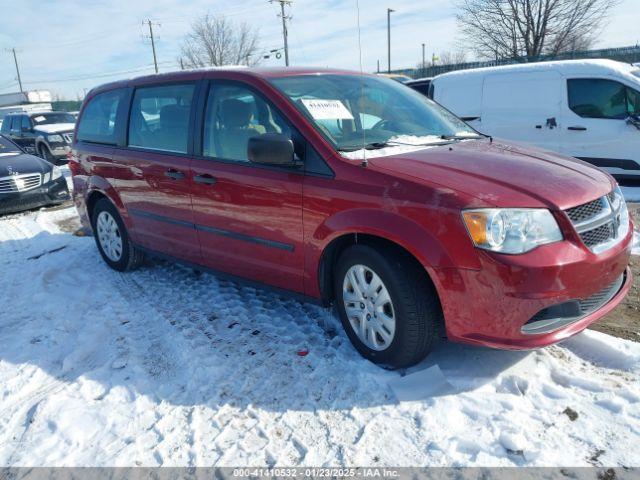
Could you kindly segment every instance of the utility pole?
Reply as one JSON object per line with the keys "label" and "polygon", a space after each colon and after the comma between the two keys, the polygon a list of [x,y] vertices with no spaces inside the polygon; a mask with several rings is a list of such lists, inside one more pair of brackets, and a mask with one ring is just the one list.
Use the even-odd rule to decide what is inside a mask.
{"label": "utility pole", "polygon": [[20,92],[23,93],[23,88],[20,73],[19,67],[17,59],[16,51],[15,47],[11,49],[6,49],[7,52],[12,52],[14,60],[17,76],[17,80],[19,84]]}
{"label": "utility pole", "polygon": [[395,11],[395,10],[388,8],[387,9],[387,20],[388,52],[388,73],[391,73],[391,42],[390,23],[390,14]]}
{"label": "utility pole", "polygon": [[285,60],[285,64],[288,68],[289,64],[288,36],[287,20],[291,20],[292,17],[285,15],[285,5],[291,5],[291,0],[270,0],[270,4],[276,2],[280,4],[281,10],[280,16],[282,20],[282,24],[284,45]]}
{"label": "utility pole", "polygon": [[425,47],[426,47],[425,43],[422,43],[422,72],[421,76],[424,77],[425,75],[426,68],[425,53]]}
{"label": "utility pole", "polygon": [[377,73],[380,73],[380,61],[378,58],[377,63]]}
{"label": "utility pole", "polygon": [[145,22],[143,20],[143,24],[146,23],[148,24],[150,37],[152,48],[153,56],[155,71],[156,75],[158,72],[158,68],[156,52],[155,45],[153,30],[153,22],[149,19]]}

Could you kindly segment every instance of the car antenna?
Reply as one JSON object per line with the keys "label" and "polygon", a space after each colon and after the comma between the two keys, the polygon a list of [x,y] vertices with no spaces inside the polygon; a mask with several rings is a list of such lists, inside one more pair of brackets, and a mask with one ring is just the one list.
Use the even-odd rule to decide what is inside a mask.
{"label": "car antenna", "polygon": [[[359,64],[360,70],[361,80],[360,97],[360,101],[359,110],[363,108],[364,104],[364,76],[362,58],[361,33],[360,23],[360,19],[359,0],[356,0],[357,19],[358,41]],[[360,121],[363,134],[363,159],[360,166],[367,168],[368,164],[366,145],[366,135],[364,127]]]}

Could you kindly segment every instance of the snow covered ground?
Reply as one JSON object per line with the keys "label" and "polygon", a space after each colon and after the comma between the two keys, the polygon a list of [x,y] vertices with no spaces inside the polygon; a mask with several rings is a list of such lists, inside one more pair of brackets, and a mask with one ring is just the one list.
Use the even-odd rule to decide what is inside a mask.
{"label": "snow covered ground", "polygon": [[385,371],[362,359],[351,346],[332,314],[316,306],[305,304],[160,261],[151,261],[137,272],[122,274],[109,270],[98,255],[92,238],[72,236],[77,223],[73,207],[0,218],[0,455],[0,466],[154,466],[322,465],[427,466],[563,465],[640,466],[640,344],[588,331],[560,345],[533,352],[507,352],[443,343],[421,364],[405,372]]}

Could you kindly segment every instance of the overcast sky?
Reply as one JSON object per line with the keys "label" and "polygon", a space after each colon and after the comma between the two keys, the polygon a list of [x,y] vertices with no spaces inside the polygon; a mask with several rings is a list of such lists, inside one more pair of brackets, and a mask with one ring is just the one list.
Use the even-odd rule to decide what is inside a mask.
{"label": "overcast sky", "polygon": [[[176,70],[181,39],[189,29],[191,21],[204,13],[223,14],[235,22],[245,22],[259,29],[261,45],[265,51],[282,46],[281,23],[277,15],[280,6],[264,0],[247,0],[240,2],[213,0],[96,0],[89,2],[85,0],[0,0],[0,93],[18,91],[13,58],[5,49],[16,47],[25,89],[46,89],[73,100],[86,89],[107,81],[153,72],[152,56],[147,27],[142,25],[142,21],[149,18],[161,25],[156,27],[158,59],[161,71]],[[363,66],[366,71],[375,71],[377,61],[386,69],[386,8],[393,8],[392,21],[392,68],[412,67],[421,61],[421,43],[427,43],[427,54],[458,50],[460,43],[452,0],[360,0],[360,17],[363,51]],[[359,65],[356,5],[356,0],[293,0],[288,12],[292,17],[289,34],[291,64],[296,65],[332,66],[357,69]],[[609,22],[596,47],[628,46],[640,42],[640,11],[637,0],[624,0],[610,12]],[[284,64],[284,59],[264,60],[264,65]]]}

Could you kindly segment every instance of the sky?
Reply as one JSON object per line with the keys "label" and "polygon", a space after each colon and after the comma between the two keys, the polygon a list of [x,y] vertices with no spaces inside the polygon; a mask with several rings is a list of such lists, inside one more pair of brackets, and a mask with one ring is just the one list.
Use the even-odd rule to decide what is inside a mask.
{"label": "sky", "polygon": [[[24,89],[46,89],[65,99],[81,98],[85,90],[109,81],[153,72],[153,58],[145,20],[150,19],[157,24],[154,30],[160,72],[176,70],[181,42],[194,19],[207,13],[226,16],[232,22],[244,22],[259,30],[261,48],[266,51],[283,46],[279,4],[263,0],[235,2],[216,0],[93,0],[0,0],[0,93],[18,91],[13,57],[9,49],[16,48]],[[460,49],[463,42],[456,23],[454,2],[450,0],[359,0],[363,70],[376,71],[378,59],[382,69],[386,69],[387,59],[386,33],[387,21],[386,8],[392,8],[392,68],[413,67],[421,61],[422,43],[426,44],[427,56]],[[293,0],[286,12],[292,17],[289,28],[290,64],[297,65],[359,69],[358,37],[356,0]],[[621,0],[609,13],[609,21],[595,47],[614,47],[634,45],[640,42],[640,11],[637,0]],[[284,65],[284,59],[271,58],[263,61],[264,66]]]}

